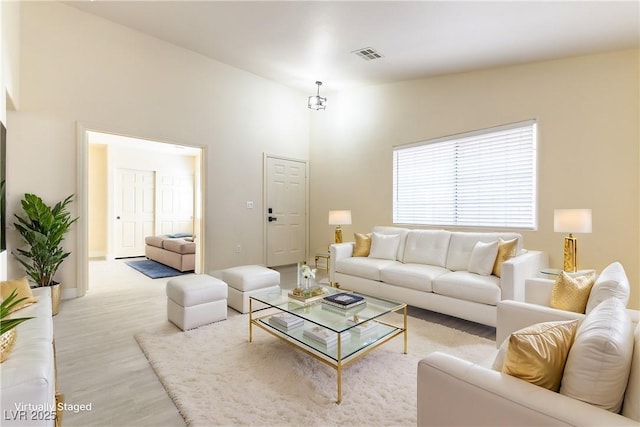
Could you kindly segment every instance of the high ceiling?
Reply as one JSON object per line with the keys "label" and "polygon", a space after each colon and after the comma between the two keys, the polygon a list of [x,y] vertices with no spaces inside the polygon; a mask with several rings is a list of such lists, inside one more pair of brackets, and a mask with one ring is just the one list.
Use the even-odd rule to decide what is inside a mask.
{"label": "high ceiling", "polygon": [[[640,43],[640,3],[636,1],[497,1],[287,1],[283,2],[207,1],[83,1],[64,2],[73,7],[118,23],[233,66],[298,89],[314,92],[316,79],[324,81],[323,92],[358,85],[410,79],[605,51],[638,47]],[[382,58],[366,61],[351,52],[370,46],[381,54]]]}

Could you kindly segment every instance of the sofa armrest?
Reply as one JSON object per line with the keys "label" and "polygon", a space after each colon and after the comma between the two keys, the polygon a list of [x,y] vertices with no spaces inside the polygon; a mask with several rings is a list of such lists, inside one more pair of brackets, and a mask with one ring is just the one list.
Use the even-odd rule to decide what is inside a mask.
{"label": "sofa armrest", "polygon": [[528,303],[506,300],[508,301],[500,301],[497,306],[496,345],[499,347],[506,337],[515,331],[539,323],[544,322],[583,319],[584,314],[561,310]]}
{"label": "sofa armrest", "polygon": [[541,278],[534,278],[525,280],[525,296],[524,301],[528,303],[549,307],[550,304],[551,294],[555,281],[553,280]]}
{"label": "sofa armrest", "polygon": [[616,426],[627,425],[637,426],[637,422],[622,416],[551,391],[497,371],[479,366],[447,354],[435,352],[429,355],[418,363],[417,376],[417,406],[418,426],[454,425],[458,426],[473,425],[507,426],[530,425]]}
{"label": "sofa armrest", "polygon": [[331,283],[335,282],[335,266],[337,262],[342,259],[348,258],[352,256],[355,243],[353,242],[344,242],[346,243],[332,244],[329,246],[330,258],[330,272],[329,274]]}
{"label": "sofa armrest", "polygon": [[540,270],[548,265],[548,257],[545,252],[537,251],[528,251],[520,255],[505,261],[502,265],[501,278],[500,282],[501,290],[501,300],[508,300],[524,301],[525,293],[525,280],[538,275]]}

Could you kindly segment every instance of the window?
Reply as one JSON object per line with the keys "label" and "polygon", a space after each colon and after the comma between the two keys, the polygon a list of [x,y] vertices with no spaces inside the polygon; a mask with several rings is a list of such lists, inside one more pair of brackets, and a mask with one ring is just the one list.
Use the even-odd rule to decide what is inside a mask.
{"label": "window", "polygon": [[393,223],[449,226],[535,229],[537,225],[536,210],[536,122],[532,120],[413,144],[394,147],[393,162]]}

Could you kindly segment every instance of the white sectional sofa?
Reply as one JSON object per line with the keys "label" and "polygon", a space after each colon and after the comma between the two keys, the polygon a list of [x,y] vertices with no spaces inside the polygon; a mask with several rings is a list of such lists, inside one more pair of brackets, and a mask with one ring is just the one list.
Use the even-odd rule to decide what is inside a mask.
{"label": "white sectional sofa", "polygon": [[[499,301],[507,299],[520,301],[524,299],[524,279],[538,276],[540,269],[548,265],[547,255],[539,251],[527,251],[522,248],[522,236],[516,233],[504,232],[464,232],[441,230],[425,230],[378,226],[372,229],[373,239],[380,236],[393,236],[397,243],[397,251],[385,254],[383,258],[370,256],[360,257],[353,256],[354,242],[330,245],[330,280],[343,288],[369,295],[402,302],[418,307],[496,327],[496,306]],[[478,274],[468,271],[474,248],[478,242],[488,243],[502,240],[513,240],[518,239],[516,256],[503,263],[501,276]]]}
{"label": "white sectional sofa", "polygon": [[14,317],[35,317],[17,326],[17,337],[15,345],[7,360],[0,364],[0,389],[2,416],[0,423],[3,427],[14,426],[54,426],[56,403],[55,399],[56,387],[52,311],[50,287],[31,289],[37,302],[21,309],[13,314]]}

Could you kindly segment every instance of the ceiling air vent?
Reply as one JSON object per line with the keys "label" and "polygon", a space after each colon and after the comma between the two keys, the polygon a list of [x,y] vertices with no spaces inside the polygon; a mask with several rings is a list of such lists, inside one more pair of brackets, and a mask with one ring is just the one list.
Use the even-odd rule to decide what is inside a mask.
{"label": "ceiling air vent", "polygon": [[358,49],[352,52],[353,53],[365,60],[369,61],[377,59],[382,58],[382,55],[371,47],[365,47],[367,48]]}

